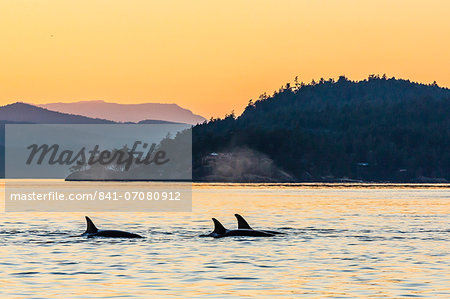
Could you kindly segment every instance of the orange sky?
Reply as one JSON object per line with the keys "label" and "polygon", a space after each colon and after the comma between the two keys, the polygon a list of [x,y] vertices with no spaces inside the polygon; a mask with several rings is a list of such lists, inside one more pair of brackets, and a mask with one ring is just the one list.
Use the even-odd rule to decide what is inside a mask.
{"label": "orange sky", "polygon": [[176,103],[206,117],[222,116],[234,109],[239,114],[251,98],[255,99],[263,92],[271,92],[298,75],[302,81],[346,75],[352,79],[361,79],[374,72],[429,83],[435,80],[442,86],[450,86],[450,1],[381,0],[373,1],[358,0],[258,1],[243,0],[211,1],[89,0],[66,1],[54,0],[15,0],[0,2],[0,103],[5,104],[19,100],[32,103],[44,103],[57,101],[102,100],[134,103],[147,102]]}

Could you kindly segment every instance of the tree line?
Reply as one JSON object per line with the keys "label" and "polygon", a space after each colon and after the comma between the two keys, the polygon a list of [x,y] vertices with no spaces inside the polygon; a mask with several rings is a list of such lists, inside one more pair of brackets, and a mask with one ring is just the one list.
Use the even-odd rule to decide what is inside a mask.
{"label": "tree line", "polygon": [[372,75],[361,81],[352,81],[341,75],[337,81],[333,79],[314,81],[308,84],[296,80],[283,86],[271,95],[263,94],[255,101],[251,100],[241,116],[237,116],[232,113],[222,118],[211,119],[193,128],[193,159],[194,179],[200,179],[207,175],[209,170],[203,158],[214,152],[231,152],[236,148],[248,148],[268,156],[279,167],[291,175],[298,181],[331,181],[344,178],[368,181],[401,181],[408,182],[423,181],[450,180],[450,89],[440,87],[435,83],[426,85],[405,80],[376,75]]}

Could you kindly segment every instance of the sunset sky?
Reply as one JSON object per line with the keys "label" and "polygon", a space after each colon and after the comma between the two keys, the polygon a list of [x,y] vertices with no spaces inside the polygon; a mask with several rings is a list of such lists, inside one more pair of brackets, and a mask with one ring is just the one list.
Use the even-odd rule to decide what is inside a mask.
{"label": "sunset sky", "polygon": [[450,87],[450,1],[381,0],[375,1],[354,0],[319,1],[248,1],[244,0],[210,1],[90,0],[65,1],[57,0],[16,0],[0,2],[0,101],[2,105],[20,100],[31,103],[66,102],[84,100],[103,100],[122,103],[138,103],[147,102],[176,103],[206,117],[221,116],[234,110],[239,114],[251,98],[255,99],[263,92],[271,93],[298,75],[302,81],[346,75],[351,79],[362,79],[373,73],[404,78],[426,83],[436,82],[442,86]]}

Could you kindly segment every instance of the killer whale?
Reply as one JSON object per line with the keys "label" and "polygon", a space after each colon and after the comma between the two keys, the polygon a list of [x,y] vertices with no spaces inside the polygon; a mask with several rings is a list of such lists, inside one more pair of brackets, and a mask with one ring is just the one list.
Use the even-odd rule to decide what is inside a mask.
{"label": "killer whale", "polygon": [[143,238],[143,237],[137,234],[116,230],[101,230],[97,229],[97,228],[89,217],[85,216],[87,223],[87,227],[86,231],[82,234],[82,236],[93,237],[102,237],[121,238]]}
{"label": "killer whale", "polygon": [[216,218],[212,218],[212,220],[214,224],[214,231],[207,235],[205,236],[211,236],[209,237],[219,238],[231,236],[243,236],[264,237],[270,237],[275,236],[274,234],[262,231],[250,229],[226,229]]}
{"label": "killer whale", "polygon": [[[238,224],[238,229],[246,229],[253,230],[253,229],[248,223],[242,216],[238,214],[234,214],[235,218],[236,217]],[[273,234],[284,234],[286,233],[276,231],[268,230],[258,230],[261,231]]]}

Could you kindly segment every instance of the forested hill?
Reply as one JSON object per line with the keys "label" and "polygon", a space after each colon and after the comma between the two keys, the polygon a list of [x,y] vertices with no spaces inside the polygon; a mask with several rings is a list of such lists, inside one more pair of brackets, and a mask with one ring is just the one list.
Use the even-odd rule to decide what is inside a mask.
{"label": "forested hill", "polygon": [[[323,181],[351,180],[413,182],[450,181],[450,90],[433,84],[428,85],[392,78],[373,76],[358,82],[351,81],[342,76],[336,81],[323,79],[318,82],[288,84],[270,96],[264,94],[255,102],[251,101],[241,116],[228,115],[223,119],[213,119],[193,128],[194,177],[200,180],[251,181],[253,177],[258,181],[270,180]],[[242,152],[250,152],[252,157],[248,159],[242,156]],[[235,158],[242,162],[236,163]]]}

